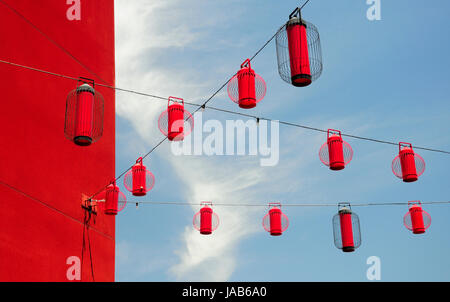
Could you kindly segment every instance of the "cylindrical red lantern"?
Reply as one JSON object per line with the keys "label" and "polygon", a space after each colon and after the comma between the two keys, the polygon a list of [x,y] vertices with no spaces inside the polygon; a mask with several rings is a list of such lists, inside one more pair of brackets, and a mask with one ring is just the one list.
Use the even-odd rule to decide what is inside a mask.
{"label": "cylindrical red lantern", "polygon": [[288,22],[280,28],[276,35],[276,43],[278,66],[279,74],[283,80],[297,87],[310,86],[311,82],[319,78],[322,72],[322,59],[320,39],[317,28],[312,24],[302,19],[300,9],[296,8],[289,16]]}
{"label": "cylindrical red lantern", "polygon": [[88,146],[97,140],[102,136],[103,128],[103,119],[104,103],[102,95],[94,89],[94,81],[80,77],[77,88],[69,93],[66,103],[65,128],[65,136],[79,146]]}
{"label": "cylindrical red lantern", "polygon": [[265,82],[262,77],[255,73],[251,67],[250,60],[246,59],[241,65],[241,69],[237,73],[229,82],[227,88],[228,94],[231,100],[239,105],[239,107],[246,109],[250,109],[255,107],[257,103],[263,99],[266,93],[266,86]]}
{"label": "cylindrical red lantern", "polygon": [[119,187],[116,186],[115,182],[114,182],[107,186],[107,187],[104,194],[105,202],[104,200],[103,210],[106,215],[117,215],[117,213],[124,209],[124,208],[126,204],[126,198],[124,194],[120,191]]}
{"label": "cylindrical red lantern", "polygon": [[184,137],[190,134],[194,126],[194,121],[192,115],[188,111],[184,109],[184,100],[181,98],[173,97],[169,97],[168,102],[168,109],[161,114],[158,121],[158,125],[161,132],[171,141],[182,141]]}
{"label": "cylindrical red lantern", "polygon": [[353,151],[351,147],[347,142],[343,141],[340,130],[328,129],[327,136],[327,142],[322,145],[319,151],[319,157],[323,164],[327,166],[332,170],[340,170],[344,169],[347,164],[352,160],[353,155]]}
{"label": "cylindrical red lantern", "polygon": [[399,156],[395,157],[392,163],[392,170],[394,174],[399,178],[403,179],[404,182],[413,182],[419,179],[417,178],[422,175],[425,169],[425,163],[422,157],[418,154],[414,152],[411,144],[409,143],[399,142]]}
{"label": "cylindrical red lantern", "polygon": [[428,229],[431,224],[431,218],[430,214],[423,210],[421,206],[421,201],[408,201],[409,211],[404,216],[403,220],[406,228],[411,231],[415,234],[420,234],[425,233],[425,230]]}
{"label": "cylindrical red lantern", "polygon": [[342,249],[343,252],[352,252],[361,245],[361,239],[359,219],[357,215],[352,211],[349,203],[340,203],[338,206],[338,212],[333,218],[333,225],[334,243],[337,248]]}
{"label": "cylindrical red lantern", "polygon": [[273,236],[280,236],[287,229],[289,225],[289,221],[287,217],[281,210],[281,203],[269,203],[269,210],[267,214],[263,218],[263,228]]}
{"label": "cylindrical red lantern", "polygon": [[131,171],[127,172],[124,178],[124,184],[127,190],[131,192],[135,196],[145,196],[147,192],[153,188],[155,182],[155,178],[153,174],[149,171],[143,163],[142,157],[137,160],[135,165],[132,167]]}
{"label": "cylindrical red lantern", "polygon": [[309,62],[308,48],[306,31],[307,25],[302,22],[301,18],[292,17],[286,24],[286,28],[288,40],[288,45],[290,62],[291,80],[293,85],[299,87],[308,86],[311,82],[311,74]]}
{"label": "cylindrical red lantern", "polygon": [[209,235],[218,228],[219,224],[219,218],[217,214],[213,211],[211,202],[201,202],[202,207],[199,212],[194,215],[193,222],[194,228],[199,231],[203,235]]}

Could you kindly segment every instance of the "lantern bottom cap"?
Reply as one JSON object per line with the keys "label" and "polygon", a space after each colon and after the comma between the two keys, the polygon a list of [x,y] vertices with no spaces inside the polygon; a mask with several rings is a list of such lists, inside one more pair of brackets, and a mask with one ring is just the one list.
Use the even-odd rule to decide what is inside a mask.
{"label": "lantern bottom cap", "polygon": [[200,234],[204,235],[208,235],[212,234],[212,231],[200,231]]}
{"label": "lantern bottom cap", "polygon": [[406,182],[413,182],[418,180],[418,177],[413,175],[414,176],[408,176],[403,178],[403,181]]}
{"label": "lantern bottom cap", "polygon": [[304,87],[309,85],[312,83],[311,76],[312,75],[304,74],[300,74],[298,75],[292,76],[291,79],[292,85],[298,87]]}
{"label": "lantern bottom cap", "polygon": [[354,252],[355,250],[356,249],[352,246],[348,246],[350,247],[343,247],[342,250],[344,252]]}
{"label": "lantern bottom cap", "polygon": [[421,234],[425,233],[425,229],[416,229],[418,230],[413,230],[413,234]]}
{"label": "lantern bottom cap", "polygon": [[106,210],[105,213],[107,215],[117,215],[118,212],[114,210]]}
{"label": "lantern bottom cap", "polygon": [[239,102],[239,107],[245,109],[250,109],[256,107],[256,100],[251,98],[247,99],[240,99]]}
{"label": "lantern bottom cap", "polygon": [[271,232],[270,235],[273,236],[281,236],[282,234],[282,232]]}
{"label": "lantern bottom cap", "polygon": [[184,134],[182,133],[179,132],[175,133],[169,133],[168,138],[171,141],[183,141],[184,139]]}
{"label": "lantern bottom cap", "polygon": [[330,165],[330,170],[338,171],[339,170],[343,170],[345,168],[345,164],[332,164],[334,165]]}
{"label": "lantern bottom cap", "polygon": [[140,190],[138,191],[133,191],[132,194],[134,196],[145,196],[146,194],[146,192],[144,191],[140,191]]}
{"label": "lantern bottom cap", "polygon": [[89,146],[92,142],[92,138],[88,136],[75,136],[73,140],[75,144],[79,145],[80,146]]}

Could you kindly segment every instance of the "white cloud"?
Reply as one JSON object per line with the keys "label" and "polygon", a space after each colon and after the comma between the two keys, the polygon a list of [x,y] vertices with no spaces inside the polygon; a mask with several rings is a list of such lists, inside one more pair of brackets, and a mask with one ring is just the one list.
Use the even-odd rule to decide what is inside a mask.
{"label": "white cloud", "polygon": [[[227,22],[226,18],[232,18],[221,11],[205,13],[207,17],[199,16],[197,12],[186,13],[181,6],[187,4],[182,1],[116,1],[116,77],[118,86],[168,97],[175,92],[189,100],[203,99],[230,74],[225,70],[220,73],[208,73],[206,77],[203,71],[197,68],[185,68],[178,70],[162,61],[163,53],[178,49],[177,56],[187,48],[198,52],[197,57],[202,58],[202,52],[198,47],[213,47],[204,42],[208,31],[214,30],[216,26]],[[294,193],[308,190],[308,199],[324,199],[320,190],[312,191],[311,187],[318,188],[319,181],[316,172],[301,173],[314,165],[320,165],[317,155],[318,149],[325,139],[323,134],[305,135],[304,131],[281,126],[280,133],[284,133],[280,139],[280,164],[274,167],[259,167],[259,157],[232,157],[160,156],[170,163],[187,189],[188,201],[194,203],[209,201],[216,203],[250,203],[273,202],[267,198],[277,195],[280,190],[280,184],[287,183],[283,188],[286,193]],[[174,251],[178,257],[178,262],[169,268],[169,273],[178,280],[201,281],[225,281],[230,279],[236,267],[236,248],[241,241],[255,232],[262,232],[261,220],[267,209],[263,207],[232,207],[214,206],[221,220],[220,228],[211,236],[201,236],[190,224],[180,231],[180,247]],[[126,93],[117,92],[116,113],[131,123],[136,132],[147,143],[136,142],[136,144],[147,144],[151,147],[162,138],[156,126],[158,116],[164,109],[166,102]],[[126,253],[130,248],[124,245],[117,252],[125,255],[118,255],[118,260],[127,263]],[[332,126],[354,124],[356,117],[351,121],[335,121]],[[156,152],[166,156],[169,151],[168,145],[163,145]],[[216,41],[218,45],[227,45],[227,41],[219,37]],[[186,22],[186,16],[192,14],[191,18]],[[221,97],[226,94],[222,90]],[[194,207],[193,212],[199,209]]]}

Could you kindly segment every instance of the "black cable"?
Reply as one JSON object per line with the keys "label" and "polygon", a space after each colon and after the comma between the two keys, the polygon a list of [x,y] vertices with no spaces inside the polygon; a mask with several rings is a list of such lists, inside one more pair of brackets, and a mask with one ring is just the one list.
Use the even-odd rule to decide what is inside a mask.
{"label": "black cable", "polygon": [[85,247],[85,238],[86,220],[86,211],[84,211],[83,225],[82,242],[81,260],[81,272],[80,279],[82,282],[83,270],[84,255]]}
{"label": "black cable", "polygon": [[[191,103],[188,105],[194,105],[199,107],[192,113],[192,115],[194,114],[202,108],[205,108],[207,103],[211,101],[233,78],[237,73],[235,73],[223,84],[201,105]],[[271,42],[278,32],[278,30],[249,60],[251,62],[267,45]],[[144,159],[149,155],[167,139],[167,137],[166,137],[162,140],[148,152],[143,156],[142,155],[142,159]],[[132,166],[131,166],[120,174],[119,176],[114,179],[114,183],[130,170],[132,169]],[[104,186],[101,190],[89,197],[89,199],[93,198],[96,195],[103,191],[108,185]],[[151,96],[157,98],[162,99],[162,97],[155,96]],[[112,88],[114,87],[109,87]],[[188,116],[187,119],[189,118]]]}
{"label": "black cable", "polygon": [[82,67],[95,76],[104,82],[105,82],[101,77],[89,68],[79,60],[65,48],[61,45],[51,38],[40,29],[34,24],[19,12],[8,4],[3,1],[4,0],[0,0],[0,3],[4,4],[4,5],[14,13],[21,18],[30,25],[49,41],[60,49],[76,62]]}
{"label": "black cable", "polygon": [[[262,117],[244,113],[229,110],[216,107],[208,106],[201,104],[184,101],[185,104],[192,106],[199,107],[194,113],[203,108],[226,113],[236,115],[257,119],[269,121],[276,121],[284,125],[296,127],[321,132],[326,134],[328,130],[308,126],[270,118]],[[78,81],[78,78],[55,73],[23,65],[2,60],[0,60],[0,63],[2,63],[22,68],[68,79]],[[112,86],[100,83],[96,83],[96,85],[116,90],[153,98],[166,101],[166,97],[159,96],[141,92]],[[398,143],[376,139],[353,135],[345,133],[341,133],[342,136],[356,139],[363,140],[392,145],[398,145]],[[447,154],[450,154],[450,151],[441,150],[417,146],[413,148],[427,151],[436,152]],[[146,158],[154,150],[152,149],[150,153],[146,154]],[[157,145],[158,147],[165,139]],[[91,197],[91,198],[99,193],[98,192]],[[128,169],[125,173],[129,171]]]}
{"label": "black cable", "polygon": [[303,9],[303,7],[307,4],[309,4],[307,3],[311,0],[307,0],[299,9],[299,10]]}
{"label": "black cable", "polygon": [[[0,0],[4,5],[24,20],[51,42],[59,48],[84,68],[103,81],[103,79],[90,69],[74,56],[70,52],[48,36],[28,19],[2,0]],[[188,105],[195,105],[199,107],[192,113],[194,114],[202,108],[206,108],[206,104],[212,100],[233,78],[237,74],[235,73],[201,105],[191,103]],[[141,95],[165,100],[165,98],[158,96],[148,94],[120,88],[105,84],[97,84],[97,85],[121,91],[133,93]],[[361,137],[345,134],[341,134],[344,136],[392,145],[396,145],[396,143]],[[280,27],[270,39],[266,41],[263,45],[249,60],[251,62],[274,38],[281,29]],[[326,130],[305,126],[287,122],[279,121],[282,124],[323,132],[326,132]],[[149,155],[167,139],[167,136],[162,140],[146,154],[142,158],[144,159]],[[424,150],[450,154],[450,152],[422,147],[416,147],[414,148]],[[33,68],[29,68],[29,69],[63,77],[74,80],[75,78],[54,74],[56,73],[47,72]],[[121,178],[127,172],[133,168],[131,166],[114,179],[114,182]],[[3,64],[4,63],[21,67],[25,67],[22,65],[16,64],[0,60]],[[109,185],[107,185],[88,199],[90,199],[105,189]],[[258,120],[262,119],[273,121],[270,119],[252,116]],[[299,12],[310,0],[308,0],[299,8]],[[230,113],[230,111],[220,110],[221,111]],[[240,114],[240,115],[249,116],[251,115]],[[217,107],[213,110],[218,110]],[[240,113],[232,112],[238,114]]]}
{"label": "black cable", "polygon": [[93,282],[95,282],[94,271],[93,265],[93,261],[91,249],[91,246],[89,232],[89,225],[91,217],[91,211],[87,211],[89,212],[89,217],[86,224],[87,235],[88,241],[89,251],[90,261],[91,273]]}
{"label": "black cable", "polygon": [[[203,203],[177,202],[169,202],[147,201],[138,201],[132,200],[124,206],[129,206],[137,204],[156,205],[171,205],[194,206],[201,206]],[[334,207],[338,206],[338,203],[281,203],[281,207]],[[408,202],[385,202],[375,203],[371,202],[369,203],[350,203],[351,207],[374,206],[401,206],[408,205]],[[213,206],[220,206],[243,207],[267,207],[269,203],[212,203]],[[431,201],[427,202],[421,202],[422,205],[443,204],[450,204],[450,201]]]}

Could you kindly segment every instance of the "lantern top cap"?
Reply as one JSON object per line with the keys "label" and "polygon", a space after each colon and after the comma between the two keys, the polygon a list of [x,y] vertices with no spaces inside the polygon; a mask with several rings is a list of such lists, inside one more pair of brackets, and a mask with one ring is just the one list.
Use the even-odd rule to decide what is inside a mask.
{"label": "lantern top cap", "polygon": [[345,206],[344,206],[339,209],[339,213],[352,213],[351,209]]}
{"label": "lantern top cap", "polygon": [[90,85],[87,83],[85,83],[77,87],[76,91],[79,92],[83,92],[85,91],[90,92],[94,94],[95,92],[94,88]]}
{"label": "lantern top cap", "polygon": [[297,25],[302,25],[306,26],[306,24],[303,19],[302,20],[300,16],[300,18],[296,16],[292,16],[294,17],[289,17],[291,18],[287,21],[286,25],[288,26]]}

